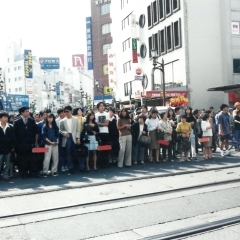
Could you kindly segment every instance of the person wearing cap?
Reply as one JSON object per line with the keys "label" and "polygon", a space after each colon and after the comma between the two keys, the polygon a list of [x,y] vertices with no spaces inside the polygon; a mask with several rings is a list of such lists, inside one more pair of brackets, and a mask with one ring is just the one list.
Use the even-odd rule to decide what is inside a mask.
{"label": "person wearing cap", "polygon": [[237,114],[237,110],[238,112],[240,109],[240,102],[236,102],[234,105],[234,109],[232,114],[234,118]]}
{"label": "person wearing cap", "polygon": [[38,146],[38,128],[36,122],[35,124],[35,120],[29,117],[30,116],[29,107],[25,106],[19,108],[19,113],[21,117],[16,120],[14,124],[14,133],[16,140],[15,149],[17,156],[17,161],[21,176],[23,179],[27,178],[28,174],[28,172],[31,176],[38,177],[38,173],[37,164],[33,157],[32,150],[35,146]]}

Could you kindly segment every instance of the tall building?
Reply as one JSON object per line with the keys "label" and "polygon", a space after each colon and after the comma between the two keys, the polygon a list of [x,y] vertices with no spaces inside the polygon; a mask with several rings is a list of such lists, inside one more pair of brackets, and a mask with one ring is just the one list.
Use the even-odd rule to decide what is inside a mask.
{"label": "tall building", "polygon": [[[108,51],[111,47],[112,42],[111,31],[111,25],[112,21],[110,17],[110,10],[111,0],[91,0],[91,8],[92,30],[92,42],[93,64],[93,71],[94,79],[98,80],[100,88],[110,85],[108,83],[108,57],[107,55]],[[94,97],[95,103],[100,100],[102,100],[102,93],[98,91],[96,86],[94,92]],[[104,98],[106,100],[111,100],[113,96],[105,95]]]}
{"label": "tall building", "polygon": [[[9,45],[6,56],[5,72],[5,93],[10,94],[29,95],[29,103],[36,102],[37,104],[37,108],[42,110],[42,85],[43,83],[42,78],[42,74],[41,70],[40,65],[36,56],[32,56],[32,52],[30,50],[29,53],[31,56],[31,60],[29,62],[32,66],[30,71],[28,72],[30,68],[28,64],[28,69],[26,73],[26,68],[24,52],[21,45],[14,42]],[[29,74],[30,77],[27,77],[26,74]]]}
{"label": "tall building", "polygon": [[152,78],[153,62],[151,49],[157,49],[158,60],[161,64],[164,58],[166,96],[167,100],[174,102],[178,96],[182,96],[186,101],[188,97],[189,104],[195,108],[208,107],[212,105],[217,109],[222,102],[229,102],[234,101],[228,95],[221,92],[208,92],[207,89],[211,87],[231,84],[239,82],[240,56],[239,28],[240,16],[240,8],[239,1],[231,0],[210,0],[206,1],[188,0],[143,0],[140,5],[138,0],[116,0],[111,3],[111,8],[112,28],[111,35],[113,39],[112,50],[114,52],[116,64],[116,81],[117,87],[116,98],[125,104],[131,102],[139,105],[141,96],[143,96],[143,100],[148,106],[162,105],[162,93],[163,77],[161,71],[156,69]]}

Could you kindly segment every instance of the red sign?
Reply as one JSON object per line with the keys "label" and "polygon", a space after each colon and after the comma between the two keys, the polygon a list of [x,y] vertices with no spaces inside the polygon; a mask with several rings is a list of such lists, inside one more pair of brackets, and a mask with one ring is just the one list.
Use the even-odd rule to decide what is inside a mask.
{"label": "red sign", "polygon": [[72,55],[72,66],[75,67],[83,67],[84,65],[84,54],[74,54],[76,55]]}
{"label": "red sign", "polygon": [[132,53],[132,63],[138,63],[138,58],[137,51],[133,50]]}
{"label": "red sign", "polygon": [[[165,93],[165,97],[167,98],[171,98],[175,97],[182,96],[186,97],[187,96],[187,92],[185,91],[166,91]],[[163,96],[163,92],[161,91],[147,91],[146,93],[146,97],[149,98],[162,98]]]}
{"label": "red sign", "polygon": [[137,68],[136,71],[137,76],[138,75],[142,75],[143,73],[143,72],[142,68]]}
{"label": "red sign", "polygon": [[234,92],[229,92],[228,95],[228,99],[229,103],[231,103],[240,102],[240,95],[239,95]]}

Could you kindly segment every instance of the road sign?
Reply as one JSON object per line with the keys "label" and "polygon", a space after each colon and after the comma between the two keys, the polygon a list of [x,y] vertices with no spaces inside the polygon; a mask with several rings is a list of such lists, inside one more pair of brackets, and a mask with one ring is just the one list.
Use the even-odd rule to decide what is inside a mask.
{"label": "road sign", "polygon": [[139,80],[142,81],[143,79],[143,69],[139,67],[137,68],[136,68],[135,72],[136,76],[135,74],[135,80]]}

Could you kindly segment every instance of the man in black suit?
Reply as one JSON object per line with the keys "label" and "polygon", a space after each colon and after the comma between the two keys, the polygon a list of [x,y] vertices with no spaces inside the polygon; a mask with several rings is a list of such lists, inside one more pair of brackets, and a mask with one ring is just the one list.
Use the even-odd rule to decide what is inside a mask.
{"label": "man in black suit", "polygon": [[18,164],[21,176],[24,180],[27,176],[29,171],[31,176],[37,177],[38,175],[37,167],[36,163],[33,158],[32,149],[33,147],[38,146],[38,128],[34,120],[35,119],[30,118],[29,115],[29,107],[24,106],[19,109],[20,118],[14,122],[14,134],[16,139],[15,152],[16,150]]}

